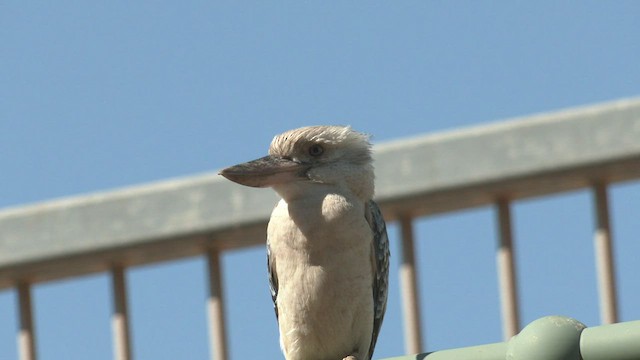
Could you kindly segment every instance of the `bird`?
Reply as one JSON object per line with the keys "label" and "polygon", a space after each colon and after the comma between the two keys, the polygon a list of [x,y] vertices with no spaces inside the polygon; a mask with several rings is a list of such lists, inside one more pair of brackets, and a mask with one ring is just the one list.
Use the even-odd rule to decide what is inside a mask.
{"label": "bird", "polygon": [[267,156],[223,169],[219,174],[238,184],[253,187],[271,187],[281,198],[273,210],[267,228],[266,250],[269,285],[280,335],[280,347],[286,360],[368,360],[372,357],[386,310],[390,251],[385,222],[378,206],[372,199],[374,194],[374,173],[369,136],[354,130],[348,126],[324,125],[298,128],[274,136]]}

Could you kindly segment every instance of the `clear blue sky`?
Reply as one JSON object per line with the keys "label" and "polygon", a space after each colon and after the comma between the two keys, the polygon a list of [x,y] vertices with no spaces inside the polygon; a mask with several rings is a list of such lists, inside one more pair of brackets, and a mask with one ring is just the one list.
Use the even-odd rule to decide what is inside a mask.
{"label": "clear blue sky", "polygon": [[[210,171],[264,155],[272,135],[297,126],[325,123],[347,124],[373,135],[378,142],[584,104],[640,95],[640,1],[462,2],[458,1],[348,2],[169,2],[3,1],[0,10],[0,208]],[[421,220],[418,224],[421,293],[427,346],[432,350],[501,340],[494,257],[495,229],[493,209],[484,208]],[[514,211],[523,323],[548,314],[568,314],[592,326],[599,323],[593,261],[591,195],[583,191],[515,204]],[[205,308],[206,281],[203,259],[190,260],[132,269],[129,274],[134,356],[138,359],[205,359],[208,355]],[[38,347],[41,359],[111,359],[109,279],[103,274],[35,286],[34,292]],[[264,251],[262,247],[224,255],[231,358],[280,359],[276,327],[266,283]],[[620,184],[611,189],[623,320],[640,319],[638,274],[640,185]],[[399,256],[394,254],[389,307],[376,357],[403,354],[396,267]],[[0,359],[15,359],[16,303],[14,291],[0,291]],[[388,228],[397,254],[397,226]]]}

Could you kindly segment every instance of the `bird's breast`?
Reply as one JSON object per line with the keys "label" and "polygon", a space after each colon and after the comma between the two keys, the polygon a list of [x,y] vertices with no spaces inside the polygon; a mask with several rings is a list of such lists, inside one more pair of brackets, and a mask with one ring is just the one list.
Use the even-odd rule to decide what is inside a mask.
{"label": "bird's breast", "polygon": [[319,200],[288,204],[282,200],[274,211],[269,224],[268,233],[271,254],[275,259],[279,283],[277,303],[279,314],[279,323],[283,345],[290,355],[297,353],[304,359],[312,359],[306,351],[339,354],[359,348],[364,352],[369,343],[373,321],[372,274],[370,259],[372,234],[364,215],[364,205],[343,196],[329,194]]}
{"label": "bird's breast", "polygon": [[311,197],[287,204],[283,199],[274,210],[270,222],[270,228],[275,225],[282,230],[284,239],[292,241],[291,246],[319,246],[330,245],[336,242],[340,242],[345,245],[357,240],[370,232],[364,216],[364,204],[341,195],[333,194],[328,194],[321,197]]}

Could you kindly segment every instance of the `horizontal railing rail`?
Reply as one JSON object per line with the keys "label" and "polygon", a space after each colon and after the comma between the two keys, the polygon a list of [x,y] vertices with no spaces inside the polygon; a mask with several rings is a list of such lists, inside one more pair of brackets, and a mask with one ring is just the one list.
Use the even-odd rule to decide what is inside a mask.
{"label": "horizontal railing rail", "polygon": [[[610,183],[640,178],[640,99],[636,98],[523,118],[494,124],[380,144],[374,148],[377,197],[387,221],[493,204],[497,198],[519,199],[587,187],[596,182]],[[209,246],[224,250],[263,243],[266,223],[277,197],[271,192],[241,187],[224,180],[216,174],[205,175],[166,181],[101,193],[0,210],[0,289],[12,286],[20,279],[36,282],[108,270],[113,263],[129,266],[202,254]]]}
{"label": "horizontal railing rail", "polygon": [[[374,147],[377,199],[387,221],[397,221],[400,225],[400,283],[405,324],[405,353],[423,352],[414,243],[413,220],[418,217],[481,206],[494,206],[498,227],[496,257],[504,338],[508,339],[520,329],[511,211],[511,203],[516,200],[585,188],[592,191],[595,217],[594,239],[601,319],[606,324],[618,322],[616,285],[608,200],[608,184],[640,178],[640,97],[527,117],[493,124],[385,143]],[[31,294],[32,284],[98,272],[109,272],[112,282],[114,356],[119,360],[132,358],[127,303],[126,271],[131,266],[178,259],[189,256],[205,256],[208,264],[209,296],[207,302],[212,357],[217,360],[228,359],[220,256],[225,250],[264,244],[267,220],[277,198],[274,193],[235,185],[214,173],[0,210],[0,290],[13,287],[17,292],[19,321],[18,339],[20,359],[36,360],[35,334]],[[580,330],[579,351],[586,360],[640,358],[629,340],[620,347],[633,349],[634,357],[614,357],[624,353],[610,347],[629,334],[638,339],[638,322],[583,329],[583,325],[563,318],[543,318],[530,325],[509,342],[398,358],[415,359],[553,359],[552,355],[527,356],[529,343],[540,325],[539,336],[555,332],[553,325]],[[549,341],[559,348],[555,335]],[[567,336],[576,342],[576,334]]]}
{"label": "horizontal railing rail", "polygon": [[527,326],[517,335],[505,342],[438,351],[429,353],[390,358],[385,360],[508,360],[635,360],[640,359],[640,321],[633,321],[593,327],[588,327],[576,320],[567,317],[555,316],[549,316],[534,321]]}

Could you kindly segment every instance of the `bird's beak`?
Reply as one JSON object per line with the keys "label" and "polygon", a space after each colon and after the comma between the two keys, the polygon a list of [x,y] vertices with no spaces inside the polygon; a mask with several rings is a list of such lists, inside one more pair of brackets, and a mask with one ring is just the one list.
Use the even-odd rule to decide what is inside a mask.
{"label": "bird's beak", "polygon": [[242,185],[254,187],[265,187],[290,182],[304,177],[308,166],[302,163],[293,160],[275,156],[266,156],[255,160],[225,168],[219,174],[232,181]]}

